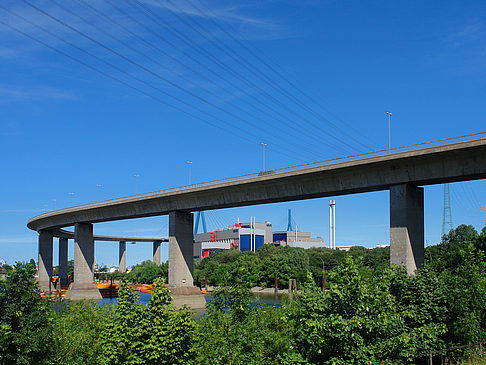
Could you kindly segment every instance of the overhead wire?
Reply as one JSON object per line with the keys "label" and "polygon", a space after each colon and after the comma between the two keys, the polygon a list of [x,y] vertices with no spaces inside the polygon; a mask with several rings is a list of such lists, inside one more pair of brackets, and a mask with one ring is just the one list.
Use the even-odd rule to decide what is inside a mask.
{"label": "overhead wire", "polygon": [[[52,36],[57,38],[98,60],[112,67],[123,74],[127,75],[169,97],[170,97],[187,106],[195,109],[204,114],[207,114],[218,121],[218,118],[199,108],[145,81],[127,72],[115,65],[83,49],[64,39],[55,35],[44,28],[43,31],[45,31]],[[51,15],[41,9],[30,3],[26,0],[21,0],[30,6],[52,19],[65,26],[69,29],[73,31],[117,55],[120,55],[121,59],[129,60],[129,58],[123,55],[82,32]],[[223,130],[227,129],[220,126],[185,110],[181,108],[175,108],[178,110],[197,119]],[[256,140],[252,140],[238,133],[238,136],[254,144]],[[283,151],[278,150],[276,152],[295,159],[295,156],[288,154]],[[31,22],[22,17],[24,21],[28,21],[29,23],[42,29],[42,27]],[[259,136],[251,132],[246,132],[246,133],[254,136],[257,140]],[[171,107],[175,107],[175,105],[164,102],[164,104]],[[229,130],[234,135],[234,127]],[[11,13],[11,11],[2,6],[3,9]],[[136,88],[138,92],[141,89]],[[145,91],[144,94],[149,95]],[[136,62],[132,61],[131,62],[136,64]],[[160,101],[162,99],[156,98]],[[14,15],[21,17],[17,14]],[[227,121],[225,124],[229,124]]]}
{"label": "overhead wire", "polygon": [[[163,26],[165,30],[173,35],[183,42],[187,44],[199,53],[210,60],[242,82],[251,88],[253,88],[268,97],[270,95],[260,88],[243,76],[239,74],[215,56],[194,42],[194,40],[184,34],[173,29],[164,18],[159,16],[152,10],[137,0],[132,1],[138,5],[134,6],[130,0],[125,0],[127,4],[140,11],[149,19],[150,19],[155,23]],[[323,141],[316,136],[314,131],[305,130],[301,124],[298,129],[295,126],[295,120],[290,119],[288,116],[266,103],[265,106],[285,120],[287,120],[286,125],[298,133],[304,134],[308,137],[313,139],[322,144]],[[334,142],[326,141],[326,143],[335,149],[342,149],[342,146],[336,145]],[[253,96],[249,95],[254,100],[261,103],[260,99]],[[352,150],[356,150],[356,148],[350,145],[348,145]],[[285,106],[281,103],[279,104],[285,108]],[[239,90],[244,91],[239,86]]]}
{"label": "overhead wire", "polygon": [[[12,25],[0,20],[0,24],[50,49],[55,52],[60,54],[71,60],[84,66],[104,76],[146,96],[162,104],[175,109],[191,117],[201,121],[221,130],[226,131],[226,128],[205,119],[180,107],[170,104],[159,98],[108,73],[77,58],[45,42],[40,39],[29,34]],[[11,11],[0,5],[0,8],[24,20],[30,24],[42,30],[52,36],[90,55],[95,58],[108,64],[111,64],[92,54],[87,51],[80,48],[70,42],[65,40],[44,28]],[[253,144],[254,144],[254,140],[250,139],[243,135],[239,135],[239,137]],[[143,82],[143,79],[138,81]]]}
{"label": "overhead wire", "polygon": [[[175,16],[204,38],[230,57],[242,67],[254,74],[259,78],[267,80],[267,83],[280,93],[302,108],[306,109],[323,121],[332,125],[334,129],[339,131],[344,134],[347,138],[352,139],[357,143],[362,145],[363,147],[368,148],[358,140],[345,132],[341,131],[339,127],[327,119],[320,116],[311,109],[301,102],[294,96],[284,90],[275,82],[257,68],[253,66],[252,62],[245,60],[241,55],[236,53],[233,49],[212,34],[207,27],[202,26],[194,17],[187,16],[187,14],[181,10],[182,9],[171,0],[165,0],[170,4],[184,16],[180,16],[177,12],[172,11]],[[325,134],[330,136],[350,147],[354,148],[349,144],[341,140],[328,132],[315,123],[290,109],[287,104],[279,101],[269,94],[267,94],[283,108],[306,122],[312,127],[320,131]],[[199,30],[195,29],[189,22],[196,24]],[[210,18],[208,19],[214,24],[218,24]],[[203,32],[209,35],[210,38],[206,37]],[[220,47],[218,43],[222,43],[223,47]],[[188,23],[184,19],[184,17],[188,19]],[[225,30],[220,27],[219,28],[224,32]],[[235,39],[231,35],[230,36],[234,41]]]}
{"label": "overhead wire", "polygon": [[[143,52],[139,51],[126,42],[113,36],[100,28],[99,30],[106,34],[111,38],[122,43],[126,47],[140,55],[147,58],[172,74],[183,79],[185,81],[199,89],[204,89],[206,92],[214,97],[218,98],[220,96],[206,87],[200,85],[196,85],[193,80],[190,79],[182,74],[177,73],[162,63]],[[146,44],[157,50],[166,56],[176,61],[181,62],[178,59],[136,34],[119,22],[115,21],[92,6],[84,0],[76,0],[97,14],[107,20],[124,30],[129,34]],[[262,117],[250,112],[246,109],[244,109],[238,105],[233,105],[233,107],[239,110],[243,115],[247,115],[255,119],[257,119],[263,122],[263,127],[268,133],[272,134],[275,130],[269,130],[267,125],[264,123],[266,122]],[[208,78],[187,64],[183,64],[183,66],[188,68],[193,72],[204,78],[209,82],[217,86]],[[321,157],[323,155],[317,153],[305,145],[300,148],[305,150],[317,157]],[[295,143],[295,139],[290,139],[286,133],[284,136],[279,138],[279,143],[282,139],[286,139],[289,143]],[[262,129],[262,126],[256,125],[252,122],[248,122],[252,127]],[[76,14],[76,17],[84,19],[85,22],[87,20]],[[90,22],[88,23],[95,27],[97,27]]]}
{"label": "overhead wire", "polygon": [[[214,15],[210,12],[212,16],[207,16],[207,14],[191,0],[186,0],[191,6],[208,19],[226,35],[236,42],[252,56],[295,90],[308,99],[321,109],[352,129],[354,127],[334,113],[310,95],[304,91],[282,73],[280,72],[263,58],[259,56],[258,52],[254,52],[251,48],[247,47],[245,43],[241,41],[230,32],[226,31],[219,23],[213,20]],[[295,96],[287,92],[287,90],[276,83],[280,90],[285,93],[290,97],[296,99],[294,100],[303,106],[306,104],[302,104]],[[375,147],[380,145],[366,137]],[[369,147],[363,144],[358,140],[354,139],[354,137],[350,136],[354,140],[367,148]],[[334,125],[331,121],[320,116],[318,117],[326,120]],[[233,33],[237,33],[233,26],[232,28]],[[318,116],[318,112],[312,111],[317,116]],[[307,106],[304,106],[309,110],[313,110]],[[204,6],[201,1],[198,2],[203,6]],[[262,74],[266,77],[265,73]],[[226,22],[229,27],[230,25]]]}

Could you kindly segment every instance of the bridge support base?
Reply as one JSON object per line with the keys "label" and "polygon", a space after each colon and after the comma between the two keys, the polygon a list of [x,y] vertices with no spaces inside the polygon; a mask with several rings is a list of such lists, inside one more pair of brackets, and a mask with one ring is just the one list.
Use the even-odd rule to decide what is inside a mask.
{"label": "bridge support base", "polygon": [[191,287],[169,287],[173,299],[173,303],[175,307],[180,309],[185,305],[195,310],[202,309],[206,308],[206,301],[199,288],[193,286]]}
{"label": "bridge support base", "polygon": [[39,231],[38,244],[38,280],[39,286],[42,291],[49,291],[49,284],[52,277],[53,263],[53,235],[51,231],[44,231]]}
{"label": "bridge support base", "polygon": [[173,302],[176,307],[180,307],[187,305],[194,309],[200,309],[205,307],[205,299],[201,292],[198,288],[193,286],[193,214],[189,212],[178,211],[174,211],[169,213],[169,280],[168,284],[173,298]]}
{"label": "bridge support base", "polygon": [[390,187],[390,259],[391,263],[405,267],[409,274],[413,274],[424,262],[424,193],[423,188],[418,187],[408,184],[395,185]]}
{"label": "bridge support base", "polygon": [[93,225],[89,223],[76,223],[75,228],[74,261],[74,280],[66,294],[65,299],[69,299],[75,301],[86,299],[101,300],[102,298],[96,284],[93,283],[94,275],[94,250],[93,229]]}

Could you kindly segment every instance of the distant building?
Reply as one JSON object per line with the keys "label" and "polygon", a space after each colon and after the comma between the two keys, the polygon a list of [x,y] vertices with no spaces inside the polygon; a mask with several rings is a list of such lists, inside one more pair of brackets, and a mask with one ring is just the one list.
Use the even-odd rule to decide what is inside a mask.
{"label": "distant building", "polygon": [[324,241],[321,237],[315,238],[311,238],[310,232],[290,231],[283,231],[273,232],[273,225],[269,222],[256,222],[254,223],[240,223],[210,232],[196,234],[194,238],[194,259],[203,258],[219,250],[227,250],[233,248],[242,252],[249,251],[255,251],[264,244],[285,245],[293,247],[311,248],[312,247],[324,247]]}
{"label": "distant building", "polygon": [[314,248],[325,247],[324,240],[320,237],[312,238],[310,232],[292,231],[277,231],[273,233],[273,240],[274,244],[279,245],[294,247],[298,247],[307,249],[310,248]]}
{"label": "distant building", "polygon": [[1,268],[0,266],[0,280],[2,280],[6,278],[7,273],[6,268],[2,266]]}
{"label": "distant building", "polygon": [[339,245],[341,246],[336,246],[337,251],[338,250],[344,251],[348,251],[352,248],[351,247],[357,246],[355,245]]}

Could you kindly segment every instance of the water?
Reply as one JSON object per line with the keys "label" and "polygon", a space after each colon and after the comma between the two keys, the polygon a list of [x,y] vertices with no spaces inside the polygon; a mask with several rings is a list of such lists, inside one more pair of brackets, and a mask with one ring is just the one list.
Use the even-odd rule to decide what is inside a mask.
{"label": "water", "polygon": [[[265,305],[277,307],[281,307],[282,296],[275,296],[271,294],[258,294],[255,298],[256,300],[261,302]],[[142,304],[147,305],[151,297],[151,293],[145,293],[137,292],[140,300]],[[104,298],[98,302],[98,305],[101,306],[108,304],[116,304],[119,298],[115,297],[113,298]],[[212,299],[212,295],[205,295],[206,302],[210,302]]]}

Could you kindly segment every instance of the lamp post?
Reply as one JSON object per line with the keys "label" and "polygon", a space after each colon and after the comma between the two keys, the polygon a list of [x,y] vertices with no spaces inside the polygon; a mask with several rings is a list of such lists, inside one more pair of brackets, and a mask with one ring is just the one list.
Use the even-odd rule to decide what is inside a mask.
{"label": "lamp post", "polygon": [[137,196],[138,193],[138,177],[141,175],[137,174],[132,175],[135,177],[135,192]]}
{"label": "lamp post", "polygon": [[391,126],[391,119],[392,113],[390,112],[386,112],[386,115],[388,115],[389,133],[388,132],[389,146],[389,155],[391,152],[391,134],[390,130]]}
{"label": "lamp post", "polygon": [[266,144],[262,142],[261,141],[263,156],[263,170],[261,171],[265,171],[265,147],[268,145]]}
{"label": "lamp post", "polygon": [[191,185],[191,169],[192,161],[187,161],[188,166],[189,170],[189,185]]}
{"label": "lamp post", "polygon": [[68,193],[70,197],[70,205],[72,208],[73,204],[73,201],[72,201],[74,193],[75,192],[72,192]]}
{"label": "lamp post", "polygon": [[102,187],[102,185],[100,184],[95,185],[97,186],[98,192],[98,201],[100,201],[100,191]]}

